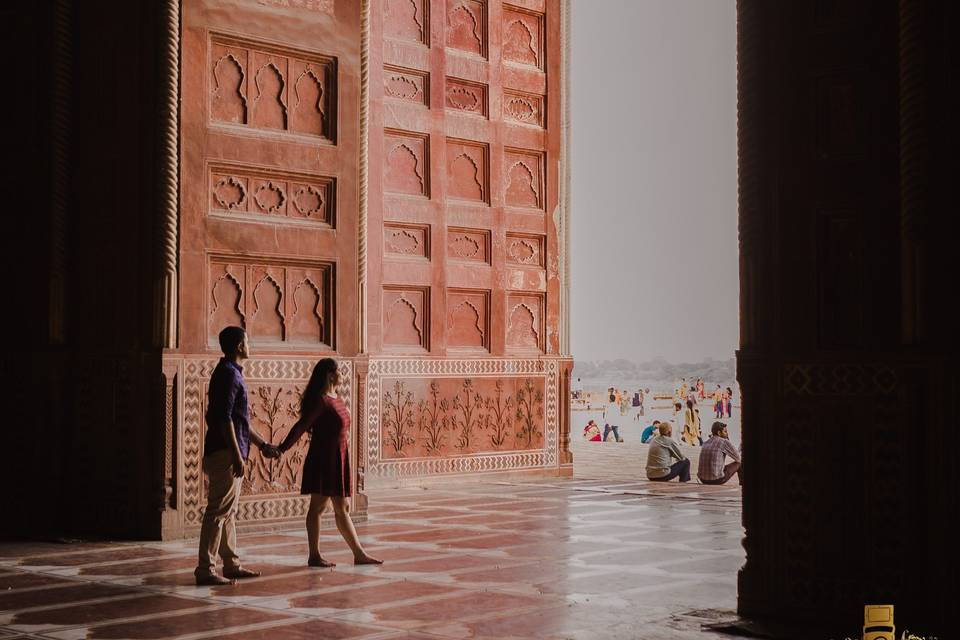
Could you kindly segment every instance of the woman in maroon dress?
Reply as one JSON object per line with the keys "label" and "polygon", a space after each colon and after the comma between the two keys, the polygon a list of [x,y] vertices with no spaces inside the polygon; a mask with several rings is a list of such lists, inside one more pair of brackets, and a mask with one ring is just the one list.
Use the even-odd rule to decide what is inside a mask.
{"label": "woman in maroon dress", "polygon": [[310,494],[311,499],[306,519],[309,548],[308,566],[331,567],[336,564],[321,558],[319,543],[321,515],[332,502],[337,528],[353,552],[355,564],[379,564],[383,562],[368,555],[360,543],[349,514],[349,498],[352,494],[351,477],[348,448],[350,417],[344,404],[336,395],[334,390],[339,383],[339,375],[336,361],[325,357],[316,364],[301,400],[300,417],[278,448],[281,453],[287,452],[308,429],[311,433],[309,449],[303,464],[301,494]]}

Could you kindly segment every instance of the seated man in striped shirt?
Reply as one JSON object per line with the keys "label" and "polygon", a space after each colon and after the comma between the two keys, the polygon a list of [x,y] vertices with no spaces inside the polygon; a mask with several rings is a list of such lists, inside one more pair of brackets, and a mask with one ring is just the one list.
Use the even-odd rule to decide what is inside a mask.
{"label": "seated man in striped shirt", "polygon": [[[718,421],[711,426],[711,437],[703,445],[700,452],[697,475],[702,484],[724,484],[736,474],[740,482],[741,457],[730,441],[726,424]],[[724,465],[726,455],[730,457],[733,461]]]}

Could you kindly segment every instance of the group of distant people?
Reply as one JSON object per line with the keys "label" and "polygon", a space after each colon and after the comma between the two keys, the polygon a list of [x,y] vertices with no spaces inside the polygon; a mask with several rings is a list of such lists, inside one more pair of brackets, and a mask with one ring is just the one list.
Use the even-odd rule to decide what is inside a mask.
{"label": "group of distant people", "polygon": [[[686,379],[681,377],[675,388],[675,402],[682,405],[691,401],[696,405],[700,401],[706,400],[705,384],[703,378],[697,378],[692,386],[688,386]],[[718,383],[709,398],[713,401],[714,419],[722,419],[725,413],[727,418],[732,418],[732,403],[733,391],[729,386],[724,389]]]}

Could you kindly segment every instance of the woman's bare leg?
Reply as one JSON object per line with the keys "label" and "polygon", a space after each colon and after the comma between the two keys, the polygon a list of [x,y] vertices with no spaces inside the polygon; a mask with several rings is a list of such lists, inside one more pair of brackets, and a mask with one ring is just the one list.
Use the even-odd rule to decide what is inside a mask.
{"label": "woman's bare leg", "polygon": [[321,557],[319,542],[321,523],[321,517],[330,501],[329,497],[316,494],[311,494],[311,499],[306,518],[306,526],[308,537],[309,558],[307,563],[311,566],[330,567],[335,566],[335,563],[328,562]]}
{"label": "woman's bare leg", "polygon": [[355,564],[382,564],[382,560],[377,559],[369,556],[363,548],[360,542],[349,514],[349,503],[346,497],[336,496],[331,498],[335,514],[335,518],[338,529],[345,541],[353,552]]}

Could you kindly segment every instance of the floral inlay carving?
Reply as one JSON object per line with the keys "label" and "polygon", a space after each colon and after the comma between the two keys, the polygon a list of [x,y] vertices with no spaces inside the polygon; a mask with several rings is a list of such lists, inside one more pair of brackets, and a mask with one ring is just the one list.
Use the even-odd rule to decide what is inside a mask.
{"label": "floral inlay carving", "polygon": [[543,446],[545,409],[544,402],[544,385],[542,380],[524,377],[491,379],[466,377],[433,379],[397,379],[386,381],[380,405],[382,445],[387,458],[410,458],[490,452],[507,449],[520,450],[536,449]]}
{"label": "floral inlay carving", "polygon": [[398,456],[405,456],[405,447],[415,443],[416,439],[413,432],[416,425],[414,417],[415,405],[412,392],[404,390],[404,384],[400,381],[396,381],[393,392],[387,391],[384,395],[382,420],[384,429],[388,439],[387,443],[392,447]]}
{"label": "floral inlay carving", "polygon": [[243,207],[246,201],[246,187],[243,181],[233,176],[224,176],[218,181],[213,190],[215,198],[219,205],[224,208],[230,210],[238,209]]}
{"label": "floral inlay carving", "polygon": [[419,237],[415,234],[405,229],[392,231],[388,237],[388,247],[393,253],[408,254],[417,254],[421,253],[420,248],[421,242]]}
{"label": "floral inlay carving", "polygon": [[475,238],[465,234],[459,234],[451,240],[450,245],[453,251],[454,255],[464,259],[474,258],[480,254],[482,248],[480,242]]}
{"label": "floral inlay carving", "polygon": [[510,245],[507,254],[517,262],[523,264],[534,264],[538,263],[539,246],[532,241],[527,239],[513,239]]}
{"label": "floral inlay carving", "polygon": [[420,89],[416,82],[405,76],[399,75],[394,75],[385,78],[385,89],[387,94],[391,96],[403,99],[412,99],[419,95]]}
{"label": "floral inlay carving", "polygon": [[516,393],[516,418],[519,429],[516,433],[517,440],[523,442],[529,447],[532,443],[534,438],[541,435],[540,426],[543,416],[543,394],[541,390],[535,388],[531,380],[526,380],[524,384]]}
{"label": "floral inlay carving", "polygon": [[254,200],[259,207],[264,211],[268,213],[277,213],[282,207],[287,199],[281,186],[271,181],[266,181],[259,185],[254,194]]}
{"label": "floral inlay carving", "polygon": [[461,85],[449,87],[447,93],[447,99],[448,105],[461,110],[476,112],[481,111],[481,103],[480,99],[475,91],[467,87]]}
{"label": "floral inlay carving", "polygon": [[311,185],[301,185],[296,191],[292,200],[294,206],[300,214],[306,217],[312,217],[318,214],[323,213],[325,204],[323,193],[318,189]]}
{"label": "floral inlay carving", "polygon": [[[299,491],[299,477],[310,439],[309,435],[301,439],[288,453],[280,458],[264,458],[257,447],[252,447],[243,482],[243,491],[250,494],[289,493]],[[257,387],[250,395],[251,417],[259,434],[270,444],[279,445],[299,416],[301,392],[298,388],[265,385]]]}

